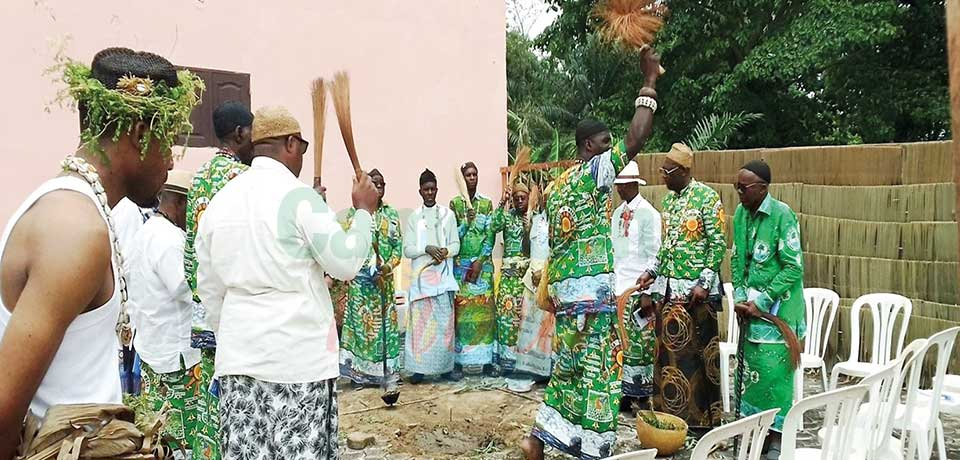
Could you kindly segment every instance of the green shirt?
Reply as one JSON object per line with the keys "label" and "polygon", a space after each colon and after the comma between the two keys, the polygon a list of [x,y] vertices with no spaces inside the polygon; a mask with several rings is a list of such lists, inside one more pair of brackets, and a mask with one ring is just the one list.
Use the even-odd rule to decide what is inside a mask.
{"label": "green shirt", "polygon": [[[383,264],[395,268],[400,264],[402,253],[402,240],[399,215],[397,211],[384,202],[376,211],[373,216],[374,224],[372,228],[374,235],[373,241],[377,242],[380,257]],[[351,227],[353,217],[356,212],[356,208],[350,208],[341,224],[343,228],[347,229]],[[369,256],[362,269],[377,268],[370,265],[375,255],[372,244]]]}
{"label": "green shirt", "polygon": [[[732,259],[732,278],[735,292],[734,299],[738,304],[752,299],[760,310],[775,314],[786,322],[797,334],[801,340],[805,334],[805,308],[803,296],[803,257],[800,239],[800,229],[796,215],[789,206],[768,194],[754,215],[741,205],[737,208],[734,218],[734,245]],[[766,321],[756,319],[751,321],[747,338],[753,342],[770,343],[779,343],[783,341],[782,334],[774,325]]]}
{"label": "green shirt", "polygon": [[502,258],[506,259],[526,256],[523,250],[523,241],[525,237],[525,217],[521,214],[517,214],[512,211],[502,207],[494,213],[491,231],[493,235],[503,232],[504,249]]}
{"label": "green shirt", "polygon": [[708,186],[695,180],[691,180],[687,187],[679,193],[671,192],[664,196],[662,203],[663,240],[658,256],[657,275],[677,280],[695,280],[702,287],[708,290],[716,287],[717,276],[726,250],[726,243],[724,235],[724,213],[719,194]]}
{"label": "green shirt", "polygon": [[467,215],[468,209],[466,202],[463,197],[457,196],[452,199],[449,206],[455,213],[461,245],[457,264],[470,263],[479,257],[488,258],[492,255],[495,235],[490,229],[494,210],[493,203],[491,199],[477,192],[472,204],[476,214],[473,220],[469,220]]}
{"label": "green shirt", "polygon": [[613,250],[610,235],[610,218],[613,210],[611,189],[617,176],[624,168],[628,160],[625,143],[621,141],[613,149],[566,169],[549,187],[546,196],[546,210],[549,226],[550,257],[548,271],[551,294],[569,314],[577,314],[608,310],[615,299],[613,269]]}

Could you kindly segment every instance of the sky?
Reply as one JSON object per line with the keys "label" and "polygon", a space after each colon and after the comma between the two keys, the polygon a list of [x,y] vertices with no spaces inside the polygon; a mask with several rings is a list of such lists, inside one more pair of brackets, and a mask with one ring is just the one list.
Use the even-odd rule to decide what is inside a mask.
{"label": "sky", "polygon": [[507,23],[510,28],[515,30],[519,29],[523,31],[531,38],[535,37],[541,33],[559,14],[559,12],[549,11],[549,6],[542,0],[505,0],[506,4],[506,15]]}

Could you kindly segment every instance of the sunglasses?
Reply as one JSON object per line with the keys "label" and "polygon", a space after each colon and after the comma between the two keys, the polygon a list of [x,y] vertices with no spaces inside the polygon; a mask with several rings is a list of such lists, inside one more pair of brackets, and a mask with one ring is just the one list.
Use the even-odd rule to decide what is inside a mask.
{"label": "sunglasses", "polygon": [[667,176],[671,175],[682,167],[678,166],[668,170],[663,167],[660,167],[659,170],[662,175]]}
{"label": "sunglasses", "polygon": [[302,155],[304,155],[308,149],[309,145],[309,142],[305,140],[301,137],[296,135],[292,135],[288,137],[291,137],[295,139],[300,142],[301,146],[300,152],[298,152]]}
{"label": "sunglasses", "polygon": [[739,194],[743,194],[747,192],[751,188],[761,185],[765,185],[765,182],[757,182],[749,184],[742,184],[738,183],[733,185]]}

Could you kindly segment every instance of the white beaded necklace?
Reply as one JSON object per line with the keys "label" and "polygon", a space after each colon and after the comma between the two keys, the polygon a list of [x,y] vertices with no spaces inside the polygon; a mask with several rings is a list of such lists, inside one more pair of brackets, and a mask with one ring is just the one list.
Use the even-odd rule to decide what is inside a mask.
{"label": "white beaded necklace", "polygon": [[133,332],[126,306],[128,299],[128,295],[125,275],[123,271],[123,261],[117,236],[106,194],[95,168],[84,160],[74,155],[70,155],[63,160],[61,164],[64,171],[76,173],[90,185],[105,217],[109,230],[113,252],[113,262],[117,270],[121,297],[120,314],[115,328],[118,339],[123,346],[128,346],[132,343]]}

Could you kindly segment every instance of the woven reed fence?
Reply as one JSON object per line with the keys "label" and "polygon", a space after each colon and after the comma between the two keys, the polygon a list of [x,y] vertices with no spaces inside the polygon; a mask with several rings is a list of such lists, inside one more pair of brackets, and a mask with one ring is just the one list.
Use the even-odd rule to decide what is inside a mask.
{"label": "woven reed fence", "polygon": [[[906,337],[908,342],[960,324],[960,311],[957,285],[958,243],[957,226],[954,219],[956,197],[951,142],[738,150],[697,153],[693,176],[720,192],[726,214],[731,217],[740,201],[733,185],[741,165],[753,159],[763,159],[772,167],[774,183],[770,188],[772,195],[788,204],[798,214],[805,253],[805,286],[834,289],[843,298],[827,355],[828,360],[846,359],[849,355],[849,322],[850,308],[855,298],[868,293],[893,292],[912,298],[913,310]],[[641,174],[650,185],[641,188],[641,194],[658,208],[667,191],[658,172],[665,154],[643,154],[636,158]],[[862,358],[867,359],[868,339],[873,327],[865,315],[862,319]],[[522,168],[524,172],[569,166],[572,161],[546,165],[532,165]],[[951,360],[951,372],[960,373],[960,347],[960,343]],[[730,280],[729,252],[724,260],[722,272],[725,280]],[[726,232],[729,247],[732,235],[732,219],[728,218]],[[505,183],[508,169],[502,167],[500,172]]]}
{"label": "woven reed fence", "polygon": [[[847,359],[850,347],[850,308],[855,298],[868,293],[891,292],[906,296],[913,301],[913,311],[907,331],[907,342],[960,324],[960,310],[957,285],[958,243],[957,226],[954,219],[956,197],[950,142],[701,152],[697,154],[693,175],[719,192],[726,212],[731,217],[740,201],[732,184],[741,165],[753,159],[763,158],[771,167],[775,184],[771,186],[771,195],[790,205],[798,215],[805,254],[805,286],[834,289],[842,297],[841,308],[832,333],[827,358],[832,361]],[[640,171],[651,185],[641,188],[641,194],[658,208],[667,191],[657,171],[663,160],[663,154],[638,156]],[[861,358],[867,359],[872,325],[868,316],[862,315]],[[959,343],[951,359],[951,372],[960,373],[960,347]],[[724,279],[729,280],[729,253],[723,264]],[[728,218],[727,238],[729,246],[732,233],[732,218]]]}

